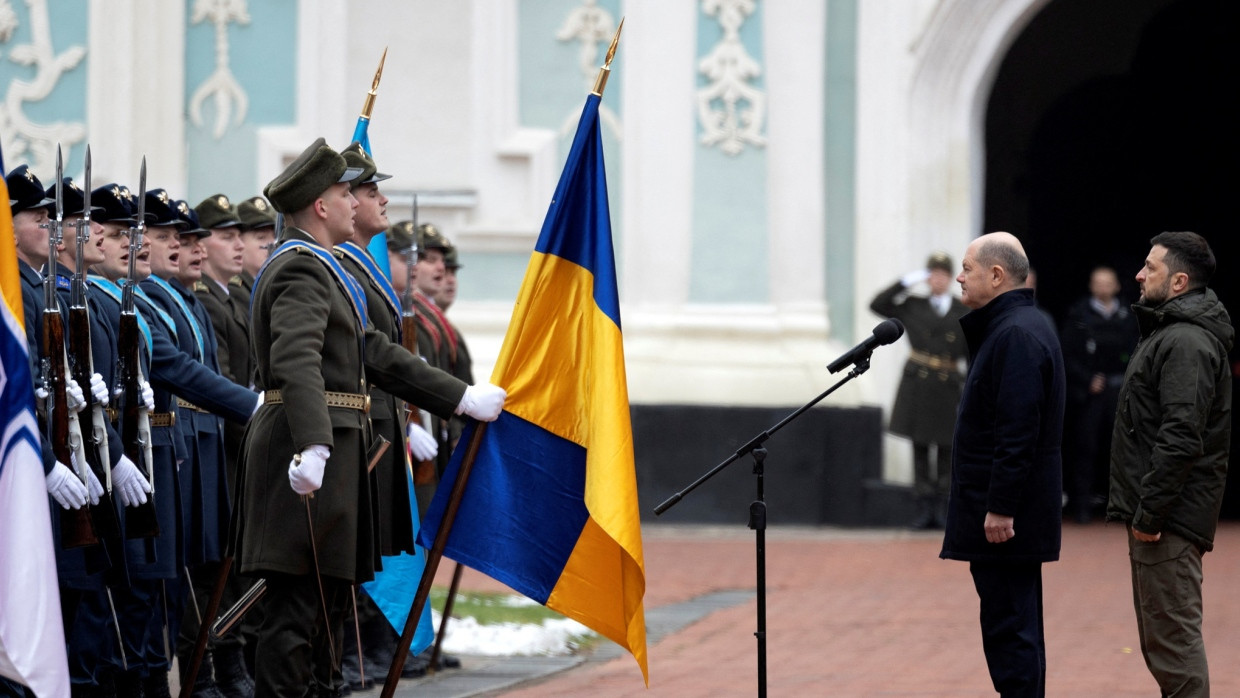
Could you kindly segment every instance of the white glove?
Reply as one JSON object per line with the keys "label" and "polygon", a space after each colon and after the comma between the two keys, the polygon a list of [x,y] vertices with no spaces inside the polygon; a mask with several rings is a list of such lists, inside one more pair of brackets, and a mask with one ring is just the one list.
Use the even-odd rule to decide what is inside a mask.
{"label": "white glove", "polygon": [[81,387],[74,379],[66,377],[66,385],[65,390],[67,407],[74,412],[80,412],[85,406],[84,394]]}
{"label": "white glove", "polygon": [[460,402],[455,410],[455,414],[465,414],[478,420],[488,422],[496,420],[502,410],[507,391],[488,382],[476,385],[468,386]]}
{"label": "white glove", "polygon": [[37,400],[41,403],[47,400],[49,393],[47,390],[40,386],[35,388],[35,395]]}
{"label": "white glove", "polygon": [[91,506],[98,504],[102,495],[104,494],[104,490],[100,482],[91,469],[87,467],[86,472],[88,481],[87,484]]}
{"label": "white glove", "polygon": [[86,502],[88,498],[88,491],[87,487],[68,466],[57,461],[52,470],[45,478],[48,492],[64,509],[80,509]]}
{"label": "white glove", "polygon": [[154,412],[154,394],[152,389],[150,383],[142,380],[140,388],[140,396],[148,412]]}
{"label": "white glove", "polygon": [[407,430],[409,447],[414,459],[421,462],[433,460],[438,455],[438,444],[434,437],[418,424],[410,423]]}
{"label": "white glove", "polygon": [[90,391],[95,402],[102,406],[106,406],[109,401],[108,389],[100,373],[92,373],[90,380]]}
{"label": "white glove", "polygon": [[330,455],[330,451],[325,445],[315,444],[303,450],[300,455],[300,464],[296,456],[289,464],[289,479],[291,488],[299,495],[307,495],[321,488],[327,459]]}
{"label": "white glove", "polygon": [[907,273],[901,277],[901,283],[906,288],[914,286],[927,280],[930,276],[930,270],[922,268]]}
{"label": "white glove", "polygon": [[261,408],[264,403],[264,397],[265,391],[261,391],[256,394],[256,402],[251,414],[251,418]]}
{"label": "white glove", "polygon": [[113,490],[117,493],[122,504],[127,507],[133,507],[146,503],[147,499],[146,494],[151,492],[151,487],[135,464],[125,456],[121,456],[119,462],[112,469]]}

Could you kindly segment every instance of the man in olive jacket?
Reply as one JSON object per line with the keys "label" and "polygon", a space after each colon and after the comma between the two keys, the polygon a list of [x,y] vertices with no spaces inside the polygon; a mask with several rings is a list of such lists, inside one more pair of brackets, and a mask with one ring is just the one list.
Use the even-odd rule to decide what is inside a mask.
{"label": "man in olive jacket", "polygon": [[367,317],[364,291],[331,254],[333,246],[351,239],[357,205],[348,183],[362,173],[319,138],[267,186],[264,193],[288,222],[277,248],[254,282],[251,333],[256,359],[255,385],[264,392],[264,401],[248,427],[242,452],[241,528],[237,554],[243,574],[265,577],[269,586],[256,651],[256,693],[258,697],[330,693],[340,658],[330,645],[329,629],[342,623],[349,584],[371,580],[380,558],[366,458],[371,432],[368,416],[370,382],[443,417],[462,412],[487,422],[498,417],[506,394],[492,385],[470,386],[428,365],[373,328]]}
{"label": "man in olive jacket", "polygon": [[1113,431],[1108,519],[1124,522],[1132,532],[1128,537],[1134,600],[1141,646],[1146,663],[1165,696],[1209,696],[1208,670],[1202,635],[1202,555],[1211,550],[1226,483],[1231,427],[1231,372],[1228,357],[1235,335],[1228,313],[1213,291],[1206,287],[1217,265],[1212,250],[1202,236],[1189,232],[1164,232],[1151,239],[1152,248],[1137,276],[1142,296],[1134,308],[1142,337],[1128,365]]}
{"label": "man in olive jacket", "polygon": [[1002,696],[1044,696],[1046,664],[1042,617],[1042,563],[1059,559],[1061,532],[1061,440],[1066,387],[1063,362],[1055,330],[1038,309],[1031,289],[1023,288],[1030,264],[1017,238],[1007,233],[992,233],[976,239],[966,250],[959,277],[964,305],[974,309],[960,321],[970,352],[970,367],[958,413],[953,452],[952,481],[942,558],[968,561],[979,599],[983,646],[993,686]]}

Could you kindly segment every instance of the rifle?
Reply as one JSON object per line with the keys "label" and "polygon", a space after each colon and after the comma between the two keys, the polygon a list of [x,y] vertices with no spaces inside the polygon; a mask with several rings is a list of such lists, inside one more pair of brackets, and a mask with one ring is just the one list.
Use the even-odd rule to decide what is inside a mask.
{"label": "rifle", "polygon": [[125,520],[125,538],[153,538],[159,535],[159,527],[155,507],[155,490],[149,417],[141,396],[142,373],[139,354],[141,338],[135,306],[135,291],[138,283],[135,266],[142,244],[145,231],[145,204],[146,162],[144,156],[141,165],[137,220],[135,226],[130,229],[128,269],[122,296],[118,337],[118,393],[121,399],[120,432],[126,455],[146,477],[151,490],[146,503],[127,510]]}
{"label": "rifle", "polygon": [[[418,257],[418,233],[417,229],[418,209],[416,192],[413,197],[412,244],[405,252],[407,267],[407,276],[405,288],[401,300],[402,311],[401,320],[401,345],[413,355],[418,356],[416,311],[414,303],[413,290],[414,267]],[[426,484],[431,482],[436,472],[436,463],[432,460],[418,462],[414,466],[413,478],[416,484]],[[406,422],[416,413],[418,422],[429,434],[434,434],[429,414],[410,403],[406,403]]]}
{"label": "rifle", "polygon": [[[82,440],[76,414],[70,411],[66,395],[67,361],[65,346],[65,328],[55,291],[58,272],[57,249],[63,237],[63,166],[61,150],[58,143],[56,167],[56,190],[55,218],[46,225],[48,229],[48,259],[44,287],[45,306],[43,315],[41,372],[43,389],[47,392],[45,408],[52,448],[57,462],[73,466],[75,474],[84,484],[88,483],[85,473],[85,457],[81,450]],[[88,503],[79,509],[63,509],[60,513],[62,547],[67,548],[83,547],[100,542],[91,520],[91,511]],[[85,384],[89,389],[89,378]]]}
{"label": "rifle", "polygon": [[[89,386],[94,370],[90,325],[90,317],[87,299],[84,248],[91,234],[90,205],[89,197],[91,189],[91,151],[88,144],[85,156],[84,196],[85,206],[82,216],[76,223],[75,247],[76,253],[69,308],[69,361],[73,378],[82,386]],[[103,487],[99,505],[92,510],[94,527],[104,541],[120,541],[120,526],[112,496],[110,462],[106,423],[107,417],[103,406],[95,400],[90,390],[83,389],[86,406],[81,414],[89,415],[89,436],[83,439],[86,463]]]}

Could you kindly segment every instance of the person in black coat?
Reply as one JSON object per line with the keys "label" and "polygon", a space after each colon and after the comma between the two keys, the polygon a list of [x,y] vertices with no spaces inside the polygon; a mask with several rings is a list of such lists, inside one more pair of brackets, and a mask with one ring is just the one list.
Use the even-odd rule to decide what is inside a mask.
{"label": "person in black coat", "polygon": [[1115,269],[1100,265],[1091,272],[1088,296],[1080,299],[1069,308],[1061,336],[1067,381],[1069,420],[1067,458],[1069,509],[1077,523],[1087,523],[1091,520],[1096,501],[1105,501],[1107,471],[1105,460],[1099,468],[1100,457],[1109,458],[1111,434],[1125,371],[1139,337],[1136,317],[1119,296],[1120,286]]}
{"label": "person in black coat", "polygon": [[968,561],[980,602],[983,645],[993,685],[1004,696],[1043,696],[1045,692],[1045,642],[1043,634],[1041,564],[1059,558],[1061,535],[1061,442],[1065,397],[1065,370],[1054,327],[1037,311],[1032,291],[1023,287],[1029,264],[1019,240],[1007,233],[994,233],[978,238],[967,248],[959,276],[964,304],[974,310],[960,320],[972,359],[958,413],[954,442],[951,493],[941,558]]}
{"label": "person in black coat", "polygon": [[[924,268],[909,273],[876,296],[870,306],[872,311],[885,317],[899,319],[906,329],[911,351],[905,365],[889,423],[889,431],[912,440],[914,461],[914,492],[919,511],[911,525],[915,529],[942,528],[950,481],[951,445],[955,424],[955,416],[963,384],[963,368],[967,352],[958,321],[969,309],[949,292],[954,268],[950,257],[941,251],[931,254]],[[909,290],[923,281],[928,283],[930,296],[910,295]],[[932,467],[931,448],[935,454]]]}

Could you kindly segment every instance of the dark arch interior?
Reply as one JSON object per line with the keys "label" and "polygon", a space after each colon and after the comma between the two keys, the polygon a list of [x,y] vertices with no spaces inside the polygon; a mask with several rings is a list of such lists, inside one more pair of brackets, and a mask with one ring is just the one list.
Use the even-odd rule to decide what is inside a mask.
{"label": "dark arch interior", "polygon": [[[984,231],[1009,230],[1022,240],[1038,273],[1038,300],[1061,322],[1069,303],[1085,294],[1090,269],[1102,263],[1117,268],[1128,302],[1138,298],[1134,276],[1148,251],[1148,238],[1164,230],[1192,230],[1207,237],[1215,251],[1220,267],[1211,284],[1236,319],[1240,321],[1240,202],[1235,199],[1240,178],[1240,4],[1229,0],[1054,0],[1036,15],[1009,50],[997,74],[986,112],[986,175]],[[1240,517],[1240,476],[1231,477],[1224,515]],[[1240,358],[1240,352],[1232,351],[1233,367]]]}

